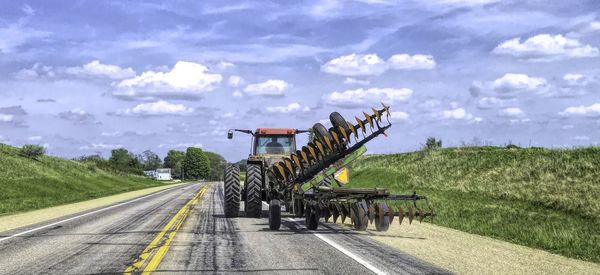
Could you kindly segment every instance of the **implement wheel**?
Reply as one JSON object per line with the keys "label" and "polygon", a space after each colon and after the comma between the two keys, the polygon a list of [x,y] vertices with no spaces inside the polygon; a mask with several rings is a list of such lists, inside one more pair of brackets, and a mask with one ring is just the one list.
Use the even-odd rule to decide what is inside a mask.
{"label": "implement wheel", "polygon": [[318,228],[319,220],[319,211],[317,206],[316,208],[316,202],[311,201],[307,203],[306,202],[305,215],[305,222],[307,229],[311,230],[315,230]]}
{"label": "implement wheel", "polygon": [[367,229],[368,223],[368,209],[367,205],[365,201],[361,201],[354,204],[353,208],[355,215],[354,220],[353,218],[353,223],[355,230],[361,231],[365,231]]}
{"label": "implement wheel", "polygon": [[262,211],[262,186],[263,178],[261,169],[261,165],[255,164],[248,164],[247,166],[246,187],[245,185],[246,193],[246,197],[245,206],[246,216],[249,217],[260,218]]}
{"label": "implement wheel", "polygon": [[375,222],[376,230],[379,231],[386,231],[389,229],[390,221],[389,215],[389,211],[391,211],[388,206],[385,202],[381,202],[377,204],[377,205],[374,222]]}
{"label": "implement wheel", "polygon": [[236,217],[239,215],[240,197],[241,189],[239,177],[239,167],[231,165],[227,165],[224,172],[224,212],[226,217]]}
{"label": "implement wheel", "polygon": [[280,201],[275,199],[274,199],[270,201],[269,208],[269,228],[272,230],[279,230],[281,223],[281,210]]}

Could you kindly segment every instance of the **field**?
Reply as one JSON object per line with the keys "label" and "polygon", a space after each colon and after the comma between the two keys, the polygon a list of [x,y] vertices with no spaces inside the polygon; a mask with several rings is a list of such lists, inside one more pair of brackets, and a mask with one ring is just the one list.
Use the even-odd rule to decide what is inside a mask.
{"label": "field", "polygon": [[36,160],[25,158],[19,155],[17,148],[0,144],[0,215],[4,215],[92,199],[115,194],[149,187],[162,185],[161,183],[138,176],[118,175],[99,169],[90,163],[86,164],[54,157],[43,156]]}
{"label": "field", "polygon": [[511,149],[492,147],[465,147],[389,155],[370,155],[356,162],[352,167],[351,186],[360,187],[388,187],[392,192],[424,194],[428,196],[438,216],[434,219],[436,224],[468,232],[487,236],[519,244],[542,249],[569,257],[600,263],[600,147],[569,149]]}

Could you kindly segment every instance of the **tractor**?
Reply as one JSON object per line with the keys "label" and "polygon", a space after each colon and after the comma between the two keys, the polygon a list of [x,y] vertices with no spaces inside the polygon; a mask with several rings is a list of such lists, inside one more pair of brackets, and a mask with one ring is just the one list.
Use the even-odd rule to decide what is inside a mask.
{"label": "tractor", "polygon": [[232,139],[234,131],[252,135],[252,148],[246,164],[246,179],[242,188],[239,177],[239,167],[228,165],[225,170],[224,181],[224,212],[227,217],[235,217],[239,216],[240,199],[245,202],[244,207],[245,216],[257,218],[261,216],[263,201],[269,201],[268,184],[269,177],[266,172],[269,167],[275,163],[282,160],[286,156],[296,151],[296,134],[305,133],[310,132],[307,130],[301,130],[289,128],[259,128],[254,131],[243,129],[232,129],[228,131],[228,139]]}
{"label": "tractor", "polygon": [[[276,231],[280,228],[282,206],[297,217],[304,217],[306,226],[310,230],[316,230],[322,217],[327,223],[331,217],[334,223],[341,217],[342,224],[348,216],[356,230],[366,230],[369,222],[374,223],[377,231],[386,231],[396,215],[401,223],[406,216],[411,224],[415,216],[421,221],[426,217],[434,217],[426,196],[417,195],[415,191],[411,195],[391,194],[384,188],[349,188],[344,185],[349,183],[347,166],[367,152],[365,144],[380,135],[388,135],[384,132],[391,127],[389,107],[382,103],[383,108],[378,110],[372,107],[373,115],[363,112],[364,118],[355,117],[356,123],[347,122],[337,111],[330,114],[331,127],[327,128],[321,123],[316,123],[308,131],[288,128],[259,128],[254,131],[241,129],[232,129],[228,131],[228,139],[233,138],[233,132],[240,132],[252,135],[252,149],[247,161],[245,185],[240,185],[239,168],[234,165],[227,165],[224,172],[224,210],[226,218],[239,216],[240,201],[245,201],[245,216],[257,218],[261,217],[263,201],[269,202],[269,228]],[[296,134],[311,132],[308,143],[300,149],[296,147]],[[422,203],[416,203],[424,200],[426,208]],[[392,202],[395,206],[387,203]]]}

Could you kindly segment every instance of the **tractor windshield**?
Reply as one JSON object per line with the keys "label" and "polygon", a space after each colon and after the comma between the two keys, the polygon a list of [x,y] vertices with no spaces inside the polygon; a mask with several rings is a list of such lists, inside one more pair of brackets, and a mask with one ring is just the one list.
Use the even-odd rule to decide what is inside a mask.
{"label": "tractor windshield", "polygon": [[264,136],[258,136],[257,139],[255,154],[289,154],[295,150],[294,136],[292,135],[281,136],[281,135],[276,136],[274,135],[268,135]]}

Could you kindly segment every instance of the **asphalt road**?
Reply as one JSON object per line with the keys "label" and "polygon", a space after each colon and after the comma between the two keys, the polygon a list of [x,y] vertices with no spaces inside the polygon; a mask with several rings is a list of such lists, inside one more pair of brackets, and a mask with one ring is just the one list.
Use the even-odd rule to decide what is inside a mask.
{"label": "asphalt road", "polygon": [[[367,274],[376,272],[392,274],[427,274],[447,272],[364,236],[332,225],[321,226],[315,231],[306,231],[302,221],[284,217],[281,229],[277,231],[269,231],[267,218],[256,219],[243,217],[228,219],[223,216],[222,201],[222,183],[205,184],[196,183],[162,191],[134,201],[109,208],[63,222],[59,219],[45,224],[57,224],[37,230],[42,224],[9,232],[0,232],[0,274],[122,274],[125,270],[142,271],[154,265],[154,272],[167,274],[230,273],[329,274]],[[33,228],[33,232],[22,234]],[[263,212],[266,218],[266,205]]]}

